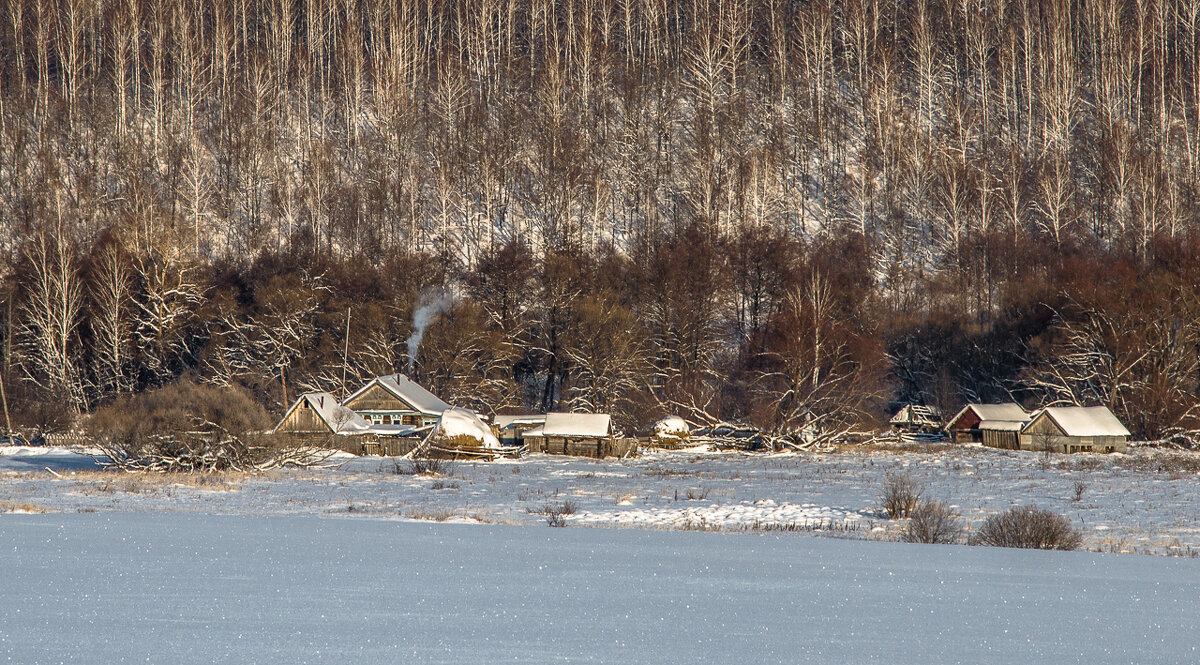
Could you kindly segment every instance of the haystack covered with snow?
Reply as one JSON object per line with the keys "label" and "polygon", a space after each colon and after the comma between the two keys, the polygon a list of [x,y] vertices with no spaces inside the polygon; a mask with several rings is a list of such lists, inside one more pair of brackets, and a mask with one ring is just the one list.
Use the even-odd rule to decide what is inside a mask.
{"label": "haystack covered with snow", "polygon": [[454,407],[444,411],[423,445],[436,450],[470,452],[492,452],[501,450],[501,444],[488,425],[474,412],[466,409]]}
{"label": "haystack covered with snow", "polygon": [[690,435],[690,428],[687,422],[678,416],[668,416],[656,422],[653,427],[652,436],[656,444],[670,446],[679,445],[686,442]]}

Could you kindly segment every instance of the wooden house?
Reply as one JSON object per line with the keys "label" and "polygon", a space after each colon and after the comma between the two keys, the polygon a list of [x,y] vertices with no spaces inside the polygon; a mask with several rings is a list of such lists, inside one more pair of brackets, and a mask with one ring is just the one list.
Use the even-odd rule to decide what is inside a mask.
{"label": "wooden house", "polygon": [[908,433],[930,433],[940,431],[942,427],[941,412],[937,407],[909,404],[901,408],[889,421],[894,428]]}
{"label": "wooden house", "polygon": [[1110,410],[1105,406],[1085,407],[1048,407],[1034,414],[1030,420],[1019,432],[1021,449],[1068,453],[1085,452],[1109,453],[1126,451],[1128,438],[1132,435]]}
{"label": "wooden house", "polygon": [[334,397],[327,393],[317,392],[301,395],[285,414],[272,431],[279,434],[310,435],[364,435],[370,427],[369,423],[353,411],[340,405]]}
{"label": "wooden house", "polygon": [[545,416],[545,423],[540,427],[524,431],[524,439],[530,453],[540,452],[552,454],[574,455],[600,458],[615,455],[623,456],[632,452],[633,446],[614,437],[610,414],[550,413]]}
{"label": "wooden house", "polygon": [[1019,446],[1015,435],[1029,419],[1029,414],[1019,405],[1011,402],[1002,404],[968,404],[953,417],[946,426],[946,432],[954,443],[983,443],[993,447],[1015,449]]}
{"label": "wooden house", "polygon": [[387,425],[434,426],[443,412],[452,407],[404,375],[398,373],[375,378],[345,399],[343,405],[351,409],[369,423]]}

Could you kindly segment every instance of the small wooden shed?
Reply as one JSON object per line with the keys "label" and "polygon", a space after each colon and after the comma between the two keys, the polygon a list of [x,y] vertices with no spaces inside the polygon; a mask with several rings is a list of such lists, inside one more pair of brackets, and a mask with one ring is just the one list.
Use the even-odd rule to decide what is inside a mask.
{"label": "small wooden shed", "polygon": [[1109,453],[1126,451],[1130,432],[1106,406],[1084,407],[1066,407],[1048,407],[1034,414],[1029,422],[1020,431],[1020,445],[1022,449],[1068,453],[1085,452]]}
{"label": "small wooden shed", "polygon": [[613,434],[610,414],[550,413],[545,416],[544,426],[523,432],[529,453],[540,452],[551,454],[574,455],[600,458],[614,455],[623,456],[631,453],[636,446],[617,439]]}
{"label": "small wooden shed", "polygon": [[[995,447],[1016,449],[1017,445],[1012,433],[1018,432],[1023,424],[1029,420],[1029,414],[1020,405],[1013,403],[1004,403],[984,404],[972,403],[965,406],[950,420],[946,427],[946,432],[954,443],[981,443]],[[985,431],[990,433],[985,437]]]}
{"label": "small wooden shed", "polygon": [[520,446],[525,444],[525,433],[532,430],[541,428],[545,423],[546,415],[527,414],[525,415],[497,415],[494,419],[494,431],[502,445],[509,446]]}
{"label": "small wooden shed", "polygon": [[931,433],[939,431],[942,427],[941,412],[937,407],[909,404],[901,408],[889,421],[894,428],[901,431],[912,433]]}
{"label": "small wooden shed", "polygon": [[434,426],[443,412],[453,407],[448,404],[403,374],[397,373],[375,378],[346,398],[343,404],[354,411],[367,421],[374,424]]}
{"label": "small wooden shed", "polygon": [[322,392],[302,394],[285,414],[272,431],[278,434],[317,435],[355,435],[364,434],[370,427],[369,423],[353,411],[340,405],[332,395]]}

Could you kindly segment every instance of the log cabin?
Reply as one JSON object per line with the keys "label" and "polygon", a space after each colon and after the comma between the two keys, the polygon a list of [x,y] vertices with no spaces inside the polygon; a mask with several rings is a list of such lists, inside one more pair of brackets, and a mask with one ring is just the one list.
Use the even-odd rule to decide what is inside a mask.
{"label": "log cabin", "polygon": [[442,414],[451,406],[403,374],[397,373],[389,375],[377,377],[346,398],[343,405],[351,409],[369,423],[389,425],[410,425],[419,427],[434,426]]}

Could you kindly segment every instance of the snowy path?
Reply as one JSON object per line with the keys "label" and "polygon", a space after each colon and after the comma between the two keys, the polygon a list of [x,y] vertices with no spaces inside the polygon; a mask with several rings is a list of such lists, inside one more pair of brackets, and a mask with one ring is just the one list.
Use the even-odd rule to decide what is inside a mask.
{"label": "snowy path", "polygon": [[0,520],[0,661],[31,665],[54,663],[242,664],[547,663],[924,663],[1014,663],[1193,663],[1199,661],[1193,623],[1200,609],[1200,562],[1188,559],[909,545],[848,540],[654,531],[473,526],[294,516],[232,516],[114,513],[65,515],[11,515]]}

